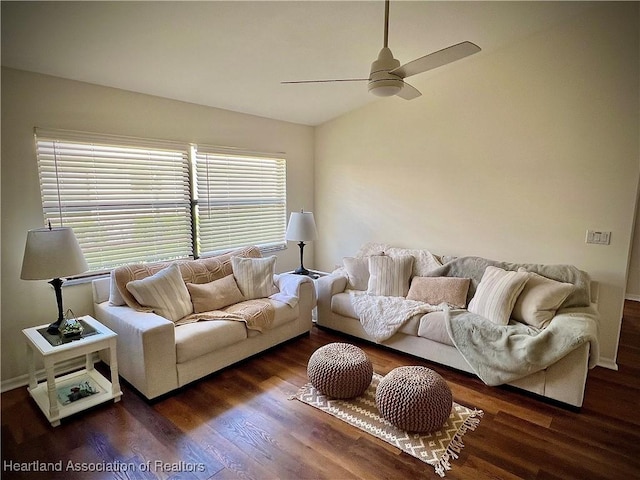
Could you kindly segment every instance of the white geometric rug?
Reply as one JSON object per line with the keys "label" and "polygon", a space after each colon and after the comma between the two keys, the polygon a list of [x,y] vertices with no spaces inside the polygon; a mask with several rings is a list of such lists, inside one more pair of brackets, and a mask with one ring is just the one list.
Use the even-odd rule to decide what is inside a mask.
{"label": "white geometric rug", "polygon": [[395,427],[380,416],[375,401],[375,393],[378,384],[383,377],[374,373],[372,383],[361,397],[344,400],[331,398],[324,395],[309,383],[303,386],[291,399],[295,399],[319,409],[390,444],[432,466],[437,474],[444,478],[446,470],[451,470],[450,460],[458,458],[458,454],[464,446],[462,438],[466,432],[477,427],[483,414],[481,410],[471,409],[453,402],[452,412],[449,418],[440,430],[429,433],[409,433]]}

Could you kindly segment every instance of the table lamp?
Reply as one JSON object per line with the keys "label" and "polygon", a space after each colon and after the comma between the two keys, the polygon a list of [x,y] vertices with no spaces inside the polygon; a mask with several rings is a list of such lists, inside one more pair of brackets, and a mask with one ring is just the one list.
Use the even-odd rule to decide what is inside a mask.
{"label": "table lamp", "polygon": [[310,273],[303,265],[303,253],[305,242],[314,241],[317,237],[317,232],[313,214],[312,212],[305,212],[302,210],[299,212],[292,212],[290,217],[285,236],[286,241],[297,241],[300,248],[300,267],[293,272],[297,274],[306,275]]}
{"label": "table lamp", "polygon": [[88,270],[88,266],[72,229],[68,227],[60,227],[52,228],[50,223],[48,227],[28,231],[20,279],[28,280],[38,280],[53,279],[48,282],[53,286],[57,302],[58,312],[58,320],[50,324],[47,331],[52,334],[57,334],[64,319],[61,287],[63,283],[60,277],[65,277],[82,273]]}

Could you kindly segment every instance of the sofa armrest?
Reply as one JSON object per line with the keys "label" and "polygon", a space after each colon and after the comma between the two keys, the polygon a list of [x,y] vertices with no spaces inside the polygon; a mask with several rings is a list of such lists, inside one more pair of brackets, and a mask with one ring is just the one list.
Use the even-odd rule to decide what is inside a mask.
{"label": "sofa armrest", "polygon": [[117,341],[117,354],[119,371],[122,376],[146,397],[150,399],[177,388],[178,384],[176,363],[175,326],[171,321],[153,313],[136,311],[126,306],[113,306],[108,301],[93,305],[96,318],[106,326],[118,334]]}
{"label": "sofa armrest", "polygon": [[321,319],[328,318],[331,314],[331,300],[333,296],[344,291],[347,285],[347,277],[339,273],[333,273],[333,274],[319,278],[316,282],[317,296],[317,308],[318,318],[321,324]]}

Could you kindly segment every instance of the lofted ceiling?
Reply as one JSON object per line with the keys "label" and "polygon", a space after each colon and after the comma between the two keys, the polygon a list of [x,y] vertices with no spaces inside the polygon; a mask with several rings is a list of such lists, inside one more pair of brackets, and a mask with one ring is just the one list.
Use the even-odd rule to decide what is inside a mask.
{"label": "lofted ceiling", "polygon": [[[374,101],[406,102],[397,97],[379,99],[367,93],[367,82],[289,85],[281,85],[282,80],[296,80],[368,77],[370,65],[382,46],[384,11],[384,1],[329,1],[79,2],[2,2],[2,65],[40,73],[307,125],[317,125]],[[392,1],[390,10],[389,46],[401,64],[466,39],[482,47],[482,52],[458,62],[480,61],[483,56],[578,15],[598,2],[524,2]],[[409,82],[422,91],[421,101],[435,93],[429,91],[429,77],[447,71],[454,75],[457,62],[411,78]]]}

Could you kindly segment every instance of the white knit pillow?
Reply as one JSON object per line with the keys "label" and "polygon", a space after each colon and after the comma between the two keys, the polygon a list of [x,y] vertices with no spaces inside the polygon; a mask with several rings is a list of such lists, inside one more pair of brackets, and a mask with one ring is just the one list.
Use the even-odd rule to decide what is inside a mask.
{"label": "white knit pillow", "polygon": [[401,256],[397,257],[383,256],[371,256],[369,259],[369,270],[370,274],[367,292],[370,295],[405,297],[409,289],[409,281],[411,276],[414,258],[411,256]]}
{"label": "white knit pillow", "polygon": [[240,290],[246,300],[261,298],[266,298],[278,291],[273,281],[275,269],[276,256],[260,258],[243,258],[235,256],[231,258],[232,264],[233,274]]}
{"label": "white knit pillow", "polygon": [[469,303],[468,310],[484,317],[499,325],[507,325],[517,299],[529,278],[528,273],[522,272],[508,271],[492,266],[488,266],[485,271],[474,296]]}
{"label": "white knit pillow", "polygon": [[155,313],[174,322],[177,321],[193,312],[193,307],[189,293],[181,274],[179,266],[175,263],[144,279],[130,281],[126,285],[127,290],[131,293],[140,305],[151,308]]}

